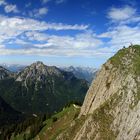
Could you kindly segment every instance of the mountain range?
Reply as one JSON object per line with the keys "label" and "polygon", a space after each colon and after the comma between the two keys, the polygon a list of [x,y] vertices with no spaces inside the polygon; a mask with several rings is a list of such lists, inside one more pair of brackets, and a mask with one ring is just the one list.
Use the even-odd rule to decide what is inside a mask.
{"label": "mountain range", "polygon": [[26,67],[21,71],[17,73],[14,73],[1,67],[0,70],[0,96],[10,105],[16,110],[21,112],[24,113],[46,113],[51,114],[60,110],[67,104],[70,102],[77,102],[82,103],[88,88],[87,82],[84,80],[76,78],[72,73],[63,71],[58,68],[54,66],[47,66],[45,65],[41,62],[36,62]]}
{"label": "mountain range", "polygon": [[91,83],[93,80],[93,78],[94,80],[98,71],[98,69],[89,67],[75,67],[71,66],[69,67],[62,67],[61,69],[65,71],[72,72],[76,77],[80,79],[84,79],[88,81],[89,83],[90,85]]}
{"label": "mountain range", "polygon": [[12,72],[18,72],[22,70],[26,67],[26,65],[14,64],[8,64],[2,63],[4,64],[0,64],[2,67]]}
{"label": "mountain range", "polygon": [[[69,66],[67,67],[57,67],[60,69],[64,71],[70,72],[74,74],[76,78],[77,77],[79,79],[83,79],[88,81],[90,85],[92,81],[94,78],[95,80],[96,75],[98,71],[98,69],[96,68],[88,67],[84,67],[80,66],[82,67],[78,66],[80,67],[76,66],[78,67],[74,66]],[[15,64],[1,64],[1,66],[8,70],[12,72],[19,72],[23,70],[26,66],[25,65]]]}

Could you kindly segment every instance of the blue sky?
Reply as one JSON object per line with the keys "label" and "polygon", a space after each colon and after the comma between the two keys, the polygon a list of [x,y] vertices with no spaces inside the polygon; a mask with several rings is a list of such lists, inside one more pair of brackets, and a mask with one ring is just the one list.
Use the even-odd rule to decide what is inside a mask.
{"label": "blue sky", "polygon": [[140,0],[70,0],[4,0],[0,0],[0,63],[8,63],[29,64],[35,61],[39,60],[49,65],[67,66],[72,65],[77,66],[81,66],[100,67],[104,62],[121,48],[124,46],[129,46],[131,43],[136,44],[140,44],[140,9],[139,11],[140,4]]}

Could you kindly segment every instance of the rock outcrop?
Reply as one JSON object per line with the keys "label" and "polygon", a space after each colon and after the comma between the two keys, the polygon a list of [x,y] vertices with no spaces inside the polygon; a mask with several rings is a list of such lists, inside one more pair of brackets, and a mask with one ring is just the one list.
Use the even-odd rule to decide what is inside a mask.
{"label": "rock outcrop", "polygon": [[[79,124],[75,120],[75,125],[71,128],[61,135],[61,140],[66,138],[72,140],[140,140],[140,82],[140,45],[135,45],[128,48],[124,48],[106,62],[98,73],[96,78],[91,85],[85,98],[78,120],[80,120],[84,117],[85,118],[78,128],[77,127]],[[71,133],[70,133],[73,128],[77,133],[70,137]]]}

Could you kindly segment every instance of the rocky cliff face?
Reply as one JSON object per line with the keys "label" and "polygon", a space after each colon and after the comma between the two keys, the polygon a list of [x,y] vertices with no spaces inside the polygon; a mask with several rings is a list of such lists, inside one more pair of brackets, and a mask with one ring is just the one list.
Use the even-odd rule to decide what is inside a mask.
{"label": "rocky cliff face", "polygon": [[29,79],[33,81],[35,80],[42,81],[45,79],[42,77],[52,76],[56,75],[56,76],[60,77],[58,76],[63,76],[62,73],[57,67],[53,66],[47,66],[42,63],[43,62],[37,61],[39,62],[34,63],[31,65],[27,67],[22,71],[18,74],[16,81],[27,81],[25,80]]}
{"label": "rocky cliff face", "polygon": [[[134,46],[130,46],[129,48],[125,48],[119,51],[116,55],[111,58],[103,65],[96,78],[93,82],[89,89],[87,94],[79,116],[80,121],[84,116],[84,121],[80,125],[75,131],[77,131],[75,135],[68,139],[81,140],[140,140],[140,82],[140,46],[136,45]],[[65,139],[66,136],[71,135],[70,130],[75,129],[78,124],[76,120],[75,123],[69,130],[69,132],[66,132],[57,138]]]}

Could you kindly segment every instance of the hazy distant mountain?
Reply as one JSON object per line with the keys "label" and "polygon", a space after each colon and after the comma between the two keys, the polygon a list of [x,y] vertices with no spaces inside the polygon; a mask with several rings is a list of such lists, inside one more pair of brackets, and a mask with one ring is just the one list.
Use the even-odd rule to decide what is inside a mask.
{"label": "hazy distant mountain", "polygon": [[[70,66],[68,67],[59,67],[60,69],[64,71],[71,72],[78,78],[80,79],[84,79],[88,81],[90,85],[92,81],[96,76],[96,72],[97,74],[98,69],[89,67],[78,67]],[[13,64],[1,64],[1,66],[12,72],[19,72],[23,70],[26,66],[25,65]]]}
{"label": "hazy distant mountain", "polygon": [[96,72],[97,74],[98,69],[89,67],[75,67],[71,66],[69,67],[62,67],[61,69],[66,71],[71,72],[78,78],[80,79],[84,79],[88,81],[90,84],[95,77],[96,77]]}
{"label": "hazy distant mountain", "polygon": [[26,66],[25,65],[13,64],[2,64],[0,65],[10,71],[14,72],[18,72],[25,68]]}
{"label": "hazy distant mountain", "polygon": [[[0,95],[14,108],[19,111],[33,113],[52,113],[59,110],[63,108],[64,105],[72,101],[76,101],[82,103],[85,96],[87,89],[88,91],[88,86],[86,81],[76,78],[73,73],[61,70],[54,66],[47,66],[45,65],[41,62],[36,62],[29,66],[24,69],[13,77],[11,77],[11,76],[7,79],[0,80]],[[6,68],[5,71],[7,71]]]}

